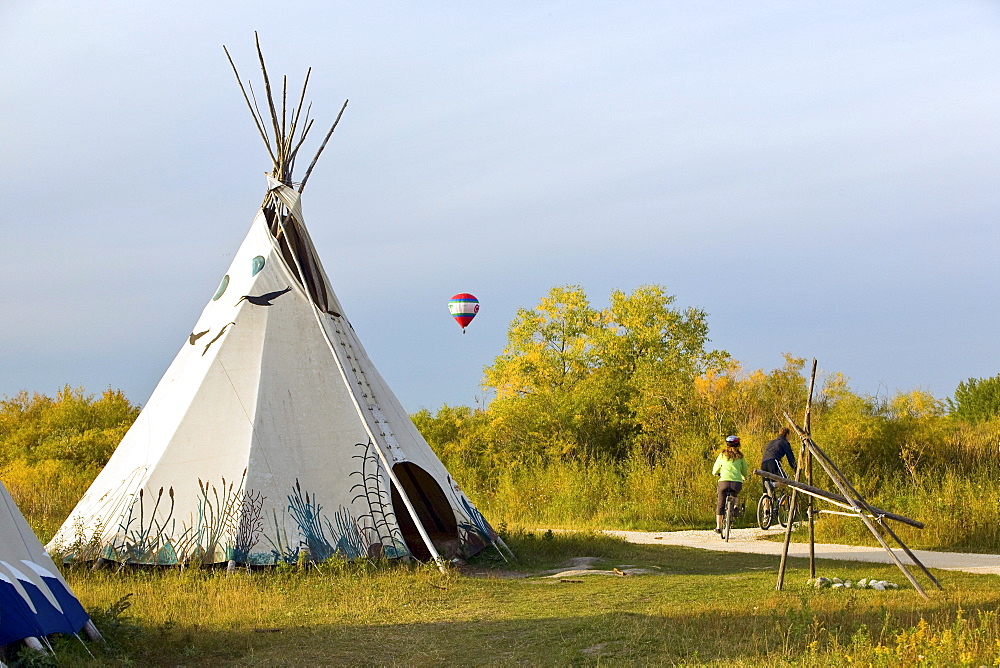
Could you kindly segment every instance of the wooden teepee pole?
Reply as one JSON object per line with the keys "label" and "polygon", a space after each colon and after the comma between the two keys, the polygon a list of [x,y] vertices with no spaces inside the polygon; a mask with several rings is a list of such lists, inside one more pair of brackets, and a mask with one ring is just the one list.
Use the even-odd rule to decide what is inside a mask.
{"label": "wooden teepee pole", "polygon": [[[821,499],[835,505],[850,510],[854,510],[846,497],[804,483],[781,477],[765,471],[757,470],[755,474],[778,483],[797,488],[801,493]],[[921,529],[925,527],[923,523],[908,517],[882,510],[868,504],[868,508],[872,511],[869,515],[875,518],[891,519]],[[849,516],[856,516],[852,511]]]}
{"label": "wooden teepee pole", "polygon": [[943,590],[943,586],[940,583],[934,576],[922,563],[910,549],[904,543],[885,521],[883,516],[876,516],[879,524],[897,543],[907,555],[936,586],[939,590]]}
{"label": "wooden teepee pole", "polygon": [[276,164],[277,160],[271,147],[269,138],[265,130],[258,112],[255,107],[246,91],[234,62],[227,48],[223,46],[225,52],[235,75],[239,86],[259,132],[264,142],[273,163]]}
{"label": "wooden teepee pole", "polygon": [[333,124],[326,135],[322,143],[316,153],[312,161],[308,167],[298,190],[301,195],[310,175],[324,149],[339,123],[348,103],[346,99]]}
{"label": "wooden teepee pole", "polygon": [[276,170],[275,178],[288,185],[287,178],[284,152],[282,149],[283,140],[282,133],[274,103],[270,82],[260,44],[259,37],[255,30],[255,42],[265,87],[266,101],[267,101],[275,138],[275,150],[277,154],[277,159],[275,164]]}

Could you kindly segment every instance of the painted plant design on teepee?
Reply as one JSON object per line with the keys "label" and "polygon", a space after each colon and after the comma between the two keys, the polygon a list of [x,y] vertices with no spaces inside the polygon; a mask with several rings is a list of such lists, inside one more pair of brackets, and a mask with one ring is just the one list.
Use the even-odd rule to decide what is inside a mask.
{"label": "painted plant design on teepee", "polygon": [[[141,488],[117,521],[116,532],[108,541],[98,541],[81,539],[57,551],[68,557],[79,559],[90,559],[98,557],[125,562],[168,565],[198,560],[217,561],[222,554],[236,553],[240,545],[232,545],[232,538],[241,520],[241,512],[246,506],[243,484],[246,471],[238,485],[222,478],[221,487],[198,480],[199,492],[196,502],[197,512],[191,524],[179,520],[175,515],[177,500],[174,488],[159,488],[155,495],[147,494],[145,489]],[[263,500],[258,494],[253,499]],[[94,535],[101,535],[99,529]]]}
{"label": "painted plant design on teepee", "polygon": [[196,557],[210,562],[218,560],[217,552],[225,554],[231,552],[231,539],[237,533],[240,513],[244,499],[243,484],[246,478],[245,468],[239,486],[234,487],[232,482],[227,485],[223,476],[220,495],[220,488],[198,480],[200,492],[195,530],[196,540],[194,547]]}
{"label": "painted plant design on teepee", "polygon": [[351,505],[361,500],[367,507],[368,512],[355,516],[348,507],[342,506],[334,513],[332,519],[323,513],[323,508],[314,494],[302,490],[298,479],[289,500],[288,511],[297,523],[303,546],[308,549],[311,560],[323,561],[335,555],[349,559],[364,558],[396,558],[409,555],[395,520],[380,463],[371,442],[366,444],[358,443],[355,447],[364,447],[364,453],[351,457],[359,460],[360,468],[349,473],[349,477],[361,477],[360,481],[350,488],[356,493]]}
{"label": "painted plant design on teepee", "polygon": [[183,544],[189,542],[189,531],[177,536],[173,530],[176,525],[173,515],[175,508],[175,493],[172,487],[168,489],[169,508],[162,520],[157,515],[163,500],[164,488],[160,487],[152,506],[147,512],[145,489],[140,489],[137,496],[118,526],[117,539],[105,548],[102,556],[115,560],[132,561],[139,563],[175,563],[178,559],[176,544]]}
{"label": "painted plant design on teepee", "polygon": [[262,493],[246,490],[243,495],[239,517],[239,524],[232,549],[228,555],[229,559],[242,563],[252,563],[252,550],[258,543],[263,533],[264,526],[262,509],[265,498]]}
{"label": "painted plant design on teepee", "polygon": [[498,539],[498,535],[482,514],[471,502],[450,475],[446,478],[454,501],[453,507],[458,508],[465,516],[464,521],[460,520],[458,525],[463,553],[469,556],[476,553],[490,544],[495,544]]}
{"label": "painted plant design on teepee", "polygon": [[285,528],[285,511],[281,512],[280,517],[277,508],[271,508],[271,514],[267,518],[268,528],[263,532],[262,537],[271,546],[268,555],[252,554],[250,563],[267,563],[271,564],[286,563],[296,563],[299,552],[299,539],[290,539]]}
{"label": "painted plant design on teepee", "polygon": [[309,558],[314,561],[323,561],[331,557],[335,550],[326,536],[321,515],[322,507],[314,495],[311,499],[309,492],[303,492],[297,478],[292,494],[288,498],[289,503],[288,510],[296,522]]}
{"label": "painted plant design on teepee", "polygon": [[358,476],[361,480],[351,487],[351,491],[358,493],[352,501],[363,500],[366,504],[369,511],[366,516],[370,521],[377,535],[380,555],[372,554],[375,542],[368,544],[369,556],[382,556],[393,558],[409,555],[409,551],[406,547],[392,508],[391,497],[386,484],[386,476],[371,439],[365,444],[359,443],[354,447],[364,447],[364,452],[351,457],[360,461],[360,468],[351,472],[350,477]]}

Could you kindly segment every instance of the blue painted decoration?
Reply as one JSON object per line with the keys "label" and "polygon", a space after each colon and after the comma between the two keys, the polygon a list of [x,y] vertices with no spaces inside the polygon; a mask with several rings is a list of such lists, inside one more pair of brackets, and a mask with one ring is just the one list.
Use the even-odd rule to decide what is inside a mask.
{"label": "blue painted decoration", "polygon": [[225,292],[228,286],[230,278],[228,274],[223,277],[223,278],[215,294],[212,299],[213,301],[217,301]]}

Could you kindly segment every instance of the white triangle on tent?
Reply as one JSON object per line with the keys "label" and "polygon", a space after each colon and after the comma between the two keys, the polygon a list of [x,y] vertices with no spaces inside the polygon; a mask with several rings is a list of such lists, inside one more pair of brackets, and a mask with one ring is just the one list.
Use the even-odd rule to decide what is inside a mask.
{"label": "white triangle on tent", "polygon": [[21,579],[14,575],[13,578],[0,571],[0,580],[12,585],[14,587],[18,594],[29,608],[32,613],[37,614],[37,610],[33,602],[21,583]]}

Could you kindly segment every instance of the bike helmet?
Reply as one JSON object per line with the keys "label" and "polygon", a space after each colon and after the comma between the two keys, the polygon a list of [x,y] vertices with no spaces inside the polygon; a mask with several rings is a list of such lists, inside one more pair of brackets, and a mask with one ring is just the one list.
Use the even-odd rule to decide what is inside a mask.
{"label": "bike helmet", "polygon": [[731,435],[726,438],[726,442],[728,446],[735,447],[740,447],[740,441],[739,436]]}

